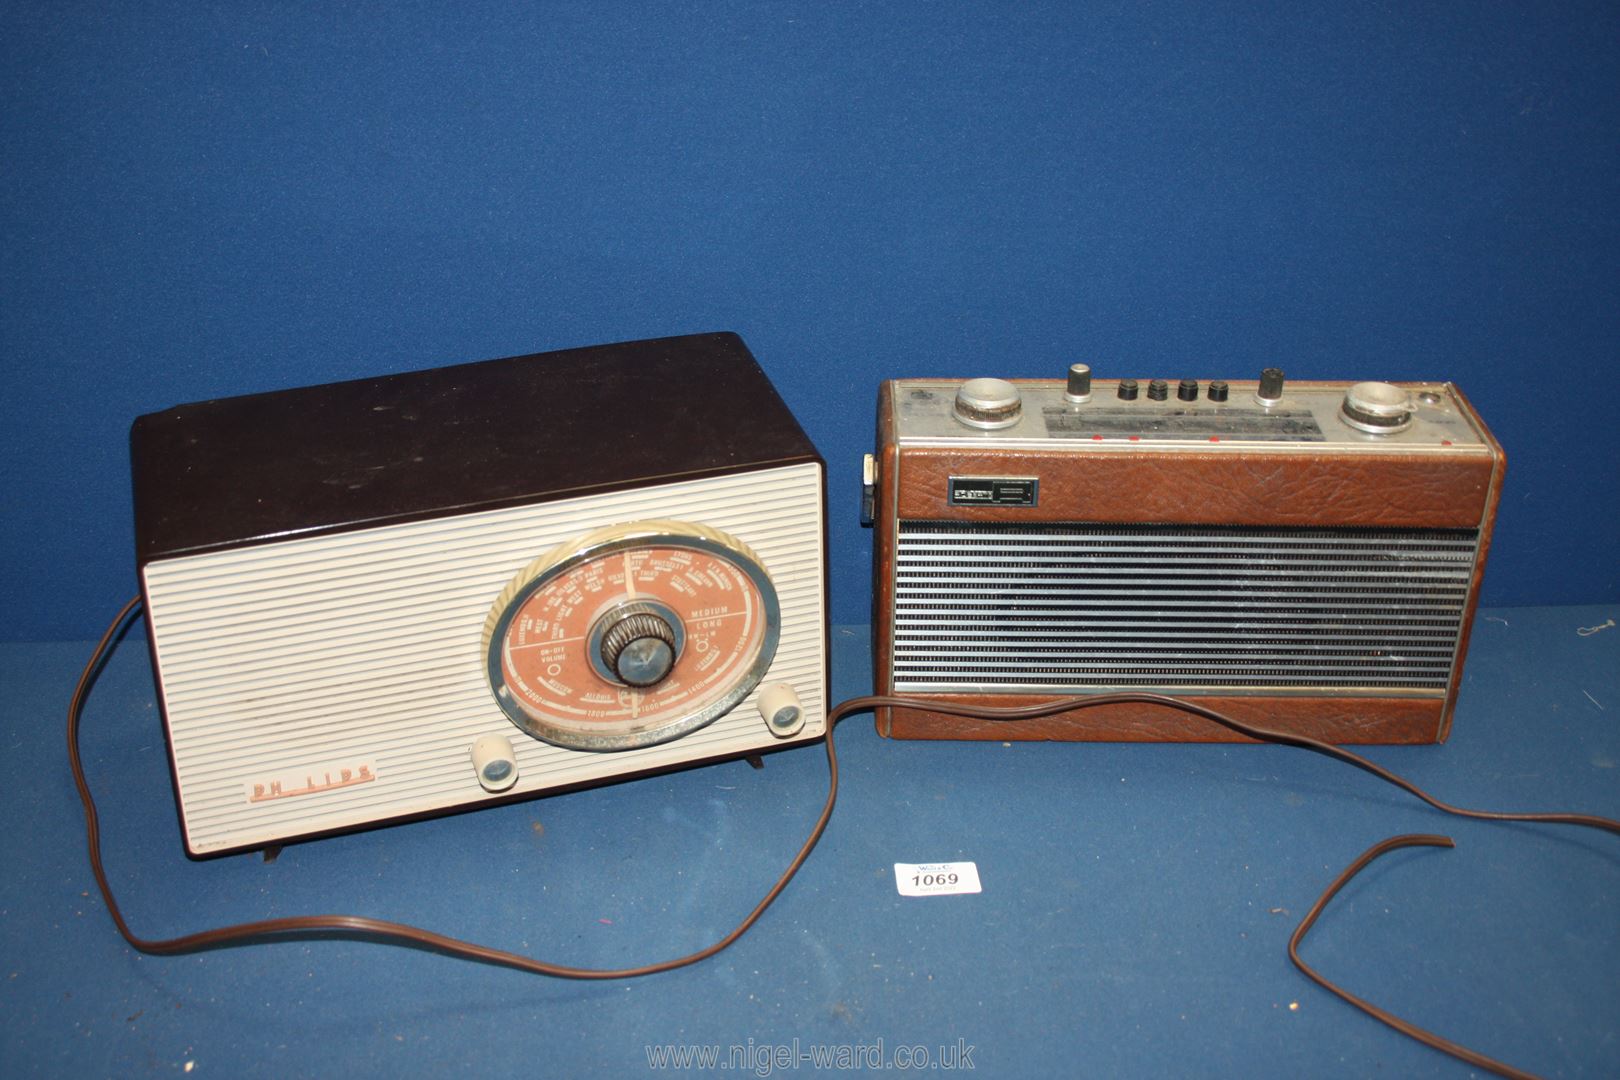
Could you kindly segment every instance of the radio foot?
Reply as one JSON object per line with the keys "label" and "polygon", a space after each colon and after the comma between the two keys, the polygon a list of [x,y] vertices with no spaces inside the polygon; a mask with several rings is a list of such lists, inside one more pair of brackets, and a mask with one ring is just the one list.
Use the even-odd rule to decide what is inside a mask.
{"label": "radio foot", "polygon": [[745,760],[754,770],[762,770],[764,766],[764,762],[762,756],[758,755],[746,755]]}
{"label": "radio foot", "polygon": [[282,849],[282,845],[269,845],[262,850],[263,863],[267,865],[273,863],[278,859]]}

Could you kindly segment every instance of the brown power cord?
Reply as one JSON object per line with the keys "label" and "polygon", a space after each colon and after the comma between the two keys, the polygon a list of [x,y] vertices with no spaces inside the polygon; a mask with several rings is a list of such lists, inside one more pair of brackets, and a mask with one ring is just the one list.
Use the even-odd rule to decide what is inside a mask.
{"label": "brown power cord", "polygon": [[[827,715],[825,745],[829,767],[829,792],[808,837],[777,881],[734,930],[706,948],[679,958],[624,969],[588,969],[551,964],[398,923],[361,916],[320,915],[261,920],[165,939],[144,939],[134,934],[116,904],[102,862],[98,816],[85,776],[79,748],[79,733],[85,699],[108,655],[110,645],[141,602],[137,596],[122,608],[98,643],[78,681],[68,709],[67,736],[70,767],[85,814],[90,866],[108,910],[124,940],[141,952],[166,955],[202,950],[237,941],[313,931],[338,931],[429,948],[456,957],[487,962],[537,974],[588,980],[631,978],[667,971],[699,962],[725,949],[749,930],[793,878],[823,835],[834,808],[838,785],[838,768],[833,736],[834,726],[847,715],[880,707],[910,707],[986,721],[1016,721],[1109,704],[1140,703],[1159,705],[1198,715],[1249,738],[1313,750],[1361,768],[1447,813],[1473,819],[1579,825],[1620,833],[1620,821],[1585,814],[1492,812],[1456,807],[1436,799],[1408,781],[1355,753],[1313,738],[1261,728],[1189,701],[1152,693],[1127,692],[1063,699],[1021,707],[993,708],[884,695],[855,697],[832,708]],[[1295,931],[1289,947],[1290,958],[1306,975],[1325,988],[1414,1039],[1470,1063],[1512,1077],[1530,1076],[1423,1030],[1352,995],[1304,965],[1296,949],[1332,897],[1363,867],[1387,850],[1410,845],[1453,846],[1448,837],[1404,836],[1387,840],[1367,851],[1332,883]]]}
{"label": "brown power cord", "polygon": [[1430,834],[1407,834],[1389,838],[1368,849],[1334,879],[1305,916],[1291,937],[1288,948],[1290,959],[1306,976],[1336,995],[1403,1034],[1476,1066],[1516,1080],[1537,1080],[1535,1074],[1523,1071],[1420,1028],[1371,1003],[1352,994],[1328,980],[1306,964],[1298,955],[1298,947],[1333,897],[1359,872],[1381,855],[1403,847],[1422,846],[1453,848],[1455,843],[1448,837]]}

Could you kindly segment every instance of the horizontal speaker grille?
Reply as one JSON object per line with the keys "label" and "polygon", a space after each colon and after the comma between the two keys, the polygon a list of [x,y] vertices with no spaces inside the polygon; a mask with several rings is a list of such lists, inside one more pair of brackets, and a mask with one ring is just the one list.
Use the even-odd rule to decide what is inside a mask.
{"label": "horizontal speaker grille", "polygon": [[1476,561],[1478,530],[1059,524],[1018,525],[901,521],[894,586],[893,681],[895,691],[1057,690],[1118,688],[1415,692],[1443,691],[1449,682]]}
{"label": "horizontal speaker grille", "polygon": [[[513,744],[520,774],[514,792],[532,792],[780,745],[754,708],[756,693],[712,724],[667,744],[617,753],[594,753],[554,747],[523,735],[501,712],[488,686],[481,641],[486,615],[512,576],[541,554],[604,524],[662,517],[695,521],[729,532],[753,548],[773,580],[781,608],[781,638],[764,683],[787,682],[798,692],[808,721],[800,739],[821,734],[825,712],[825,625],[821,466],[803,464],[157,561],[144,568],[147,595],[184,824],[190,849],[202,854],[493,800],[478,784],[467,750],[483,734],[504,734]],[[253,785],[283,777],[320,788],[316,793],[272,801],[250,800]],[[326,782],[363,766],[370,779],[347,786]]]}

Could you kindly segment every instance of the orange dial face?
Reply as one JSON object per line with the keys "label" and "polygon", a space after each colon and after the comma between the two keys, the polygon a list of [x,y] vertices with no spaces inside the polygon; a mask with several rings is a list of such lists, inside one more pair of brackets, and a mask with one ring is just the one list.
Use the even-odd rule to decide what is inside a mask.
{"label": "orange dial face", "polygon": [[491,676],[503,708],[520,727],[543,740],[576,749],[601,750],[627,749],[662,742],[701,726],[735,705],[757,682],[775,649],[776,601],[768,576],[746,556],[663,537],[564,562],[543,574],[514,598],[491,643]]}

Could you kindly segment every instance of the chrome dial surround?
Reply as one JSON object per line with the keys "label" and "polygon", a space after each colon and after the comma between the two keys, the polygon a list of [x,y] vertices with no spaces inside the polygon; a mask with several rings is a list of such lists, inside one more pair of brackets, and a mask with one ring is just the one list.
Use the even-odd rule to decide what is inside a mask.
{"label": "chrome dial surround", "polygon": [[[568,749],[597,752],[631,750],[667,742],[704,727],[736,707],[758,685],[773,661],[780,637],[780,607],[775,588],[759,557],[739,539],[705,525],[670,520],[650,520],[610,526],[592,531],[541,556],[513,578],[491,607],[482,636],[483,667],[496,702],[510,721],[531,737]],[[586,721],[547,713],[523,702],[519,693],[508,685],[502,659],[513,622],[530,599],[569,572],[610,555],[665,548],[683,549],[715,556],[739,570],[759,595],[762,625],[757,648],[720,687],[694,701],[692,709],[651,724],[632,714],[628,719]],[[690,636],[693,620],[689,614],[670,609],[685,639]],[[578,641],[583,664],[598,669],[601,661],[586,651],[588,640]],[[615,597],[606,606],[607,610],[629,599]],[[600,621],[601,610],[588,615],[591,625]]]}

